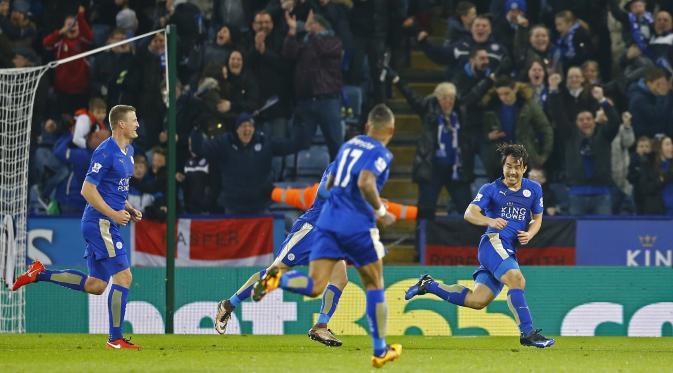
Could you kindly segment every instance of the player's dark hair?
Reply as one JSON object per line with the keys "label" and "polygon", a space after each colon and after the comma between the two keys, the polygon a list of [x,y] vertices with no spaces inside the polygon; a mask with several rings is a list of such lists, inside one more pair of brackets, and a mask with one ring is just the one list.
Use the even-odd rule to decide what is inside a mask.
{"label": "player's dark hair", "polygon": [[498,145],[497,150],[501,155],[501,162],[504,167],[508,155],[515,159],[520,160],[522,164],[525,168],[528,164],[528,154],[524,146],[520,144],[515,144],[503,143]]}
{"label": "player's dark hair", "polygon": [[117,127],[119,121],[126,120],[126,116],[128,112],[134,112],[136,111],[135,107],[127,105],[116,105],[110,110],[109,115],[109,120],[111,128],[113,129]]}
{"label": "player's dark hair", "polygon": [[378,104],[371,109],[368,115],[368,122],[377,129],[381,129],[393,122],[394,118],[394,114],[388,106],[384,104]]}

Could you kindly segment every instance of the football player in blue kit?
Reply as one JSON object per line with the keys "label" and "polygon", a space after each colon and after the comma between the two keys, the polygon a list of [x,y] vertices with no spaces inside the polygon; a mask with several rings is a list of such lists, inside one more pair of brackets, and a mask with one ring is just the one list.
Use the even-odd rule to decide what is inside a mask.
{"label": "football player in blue kit", "polygon": [[430,293],[459,306],[481,309],[490,304],[503,288],[503,284],[508,286],[508,305],[519,326],[521,345],[543,348],[551,346],[556,342],[540,334],[541,330],[534,328],[531,313],[527,305],[524,293],[525,281],[516,258],[516,241],[525,246],[540,231],[543,211],[543,198],[541,185],[536,182],[522,177],[527,169],[528,155],[524,146],[516,144],[503,144],[497,149],[501,155],[503,170],[503,177],[482,186],[478,193],[467,209],[464,215],[465,220],[473,224],[488,227],[485,233],[481,238],[478,249],[478,259],[481,265],[473,274],[475,285],[474,289],[469,289],[457,284],[447,285],[437,281],[427,274],[423,275],[418,282],[407,290],[405,299],[409,300],[415,296]]}
{"label": "football player in blue kit", "polygon": [[127,249],[119,231],[119,227],[142,219],[142,213],[131,206],[127,199],[130,179],[133,174],[134,166],[133,162],[134,150],[130,143],[138,137],[137,130],[139,125],[134,106],[118,105],[110,109],[109,120],[113,135],[101,143],[92,155],[89,168],[81,192],[87,203],[81,221],[81,228],[86,243],[85,256],[87,260],[88,275],[75,269],[57,270],[46,269],[39,261],[35,261],[26,272],[17,278],[13,290],[34,282],[49,282],[71,289],[97,295],[103,294],[111,278],[112,282],[108,295],[109,337],[105,347],[112,349],[138,349],[142,347],[122,337],[122,331],[128,294],[132,279]]}
{"label": "football player in blue kit", "polygon": [[[314,227],[323,207],[325,199],[329,196],[326,186],[328,178],[332,171],[334,163],[331,163],[323,173],[313,205],[297,219],[282,245],[282,249],[270,267],[252,275],[230,298],[219,302],[215,321],[215,330],[221,334],[225,333],[227,325],[232,313],[241,302],[251,296],[254,284],[268,272],[273,269],[278,271],[282,274],[297,266],[304,266],[309,264],[309,256],[312,248],[315,244],[316,231]],[[327,324],[334,313],[344,288],[348,282],[345,261],[338,261],[334,268],[322,296],[322,302],[319,317],[316,323],[308,332],[308,337],[328,346],[341,346],[342,342],[334,336],[331,330],[327,328]]]}
{"label": "football player in blue kit", "polygon": [[279,287],[285,290],[316,298],[322,293],[337,264],[344,259],[351,261],[358,271],[366,291],[366,312],[373,341],[372,365],[378,368],[400,356],[402,348],[399,344],[387,345],[385,340],[386,320],[386,305],[384,297],[382,259],[385,253],[376,224],[377,216],[384,227],[395,222],[395,217],[387,211],[378,194],[388,177],[393,154],[385,148],[394,134],[394,115],[387,106],[381,104],[374,107],[367,116],[366,135],[357,136],[342,145],[334,163],[334,171],[327,183],[330,194],[316,223],[317,228],[315,242],[310,254],[309,275],[299,271],[292,271],[282,274],[277,270],[270,270],[253,288],[253,299],[258,300],[271,291]]}

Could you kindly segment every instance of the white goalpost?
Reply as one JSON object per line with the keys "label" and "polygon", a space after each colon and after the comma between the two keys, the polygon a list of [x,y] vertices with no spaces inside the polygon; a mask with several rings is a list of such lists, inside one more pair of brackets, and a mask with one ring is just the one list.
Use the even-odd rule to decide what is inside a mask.
{"label": "white goalpost", "polygon": [[28,177],[32,113],[35,96],[39,82],[46,71],[59,65],[94,54],[159,33],[165,32],[165,28],[154,31],[60,60],[53,61],[44,66],[10,69],[0,69],[0,333],[22,333],[26,332],[25,312],[26,298],[24,287],[13,293],[11,288],[16,277],[26,270],[27,244]]}

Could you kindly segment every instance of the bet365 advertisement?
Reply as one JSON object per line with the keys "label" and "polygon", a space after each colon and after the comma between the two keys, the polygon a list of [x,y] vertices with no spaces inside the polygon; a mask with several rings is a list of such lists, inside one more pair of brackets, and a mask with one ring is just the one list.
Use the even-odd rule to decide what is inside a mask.
{"label": "bet365 advertisement", "polygon": [[[546,267],[522,267],[527,283],[526,295],[536,328],[542,328],[546,335],[586,336],[599,335],[644,336],[673,336],[673,269],[661,267]],[[430,295],[404,301],[404,291],[416,282],[419,275],[426,272],[445,282],[472,286],[472,267],[415,267],[385,267],[385,294],[388,306],[387,335],[518,335],[518,328],[507,306],[505,289],[488,308],[478,311],[455,306]],[[107,294],[101,296],[87,295],[51,284],[40,283],[27,286],[26,323],[28,332],[108,333]],[[213,319],[218,301],[231,295],[254,272],[255,268],[176,268],[176,295],[175,332],[182,334],[213,334]],[[258,303],[247,300],[240,305],[229,323],[228,334],[304,334],[314,323],[320,308],[321,298],[311,299],[277,290]],[[135,268],[126,314],[125,334],[164,333],[165,272],[163,268]],[[353,281],[346,287],[329,327],[338,335],[363,335],[368,331],[365,313],[365,293],[355,271],[349,268],[349,277]]]}

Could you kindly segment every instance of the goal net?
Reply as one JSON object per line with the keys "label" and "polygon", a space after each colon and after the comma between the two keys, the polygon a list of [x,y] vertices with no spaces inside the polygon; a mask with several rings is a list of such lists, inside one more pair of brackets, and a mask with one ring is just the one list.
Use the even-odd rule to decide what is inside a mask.
{"label": "goal net", "polygon": [[28,165],[33,104],[39,81],[45,72],[61,64],[102,52],[120,45],[133,42],[166,31],[160,29],[122,41],[104,46],[78,55],[51,62],[47,65],[28,68],[0,69],[0,333],[25,333],[25,287],[13,293],[11,288],[16,277],[26,270],[27,242]]}
{"label": "goal net", "polygon": [[0,275],[3,283],[0,287],[0,333],[25,331],[24,311],[25,303],[25,290],[12,292],[11,287],[16,276],[24,271],[26,266],[28,165],[29,153],[29,144],[34,96],[41,77],[49,69],[48,65],[38,67],[14,69],[0,69]]}

